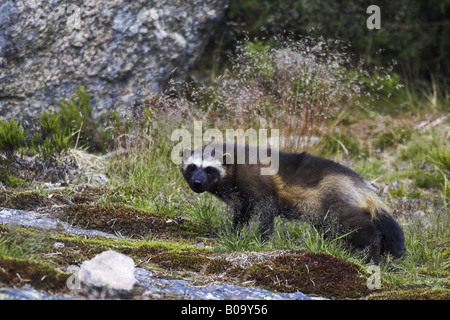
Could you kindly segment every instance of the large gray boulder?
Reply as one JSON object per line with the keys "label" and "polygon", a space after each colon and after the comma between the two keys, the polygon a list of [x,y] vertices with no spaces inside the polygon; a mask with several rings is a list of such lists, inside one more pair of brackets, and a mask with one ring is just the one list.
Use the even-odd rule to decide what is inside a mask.
{"label": "large gray boulder", "polygon": [[32,116],[52,106],[58,106],[60,99],[73,93],[80,85],[84,85],[98,108],[111,108],[116,105],[129,105],[152,92],[159,91],[171,76],[182,74],[195,63],[203,51],[215,24],[223,16],[228,0],[88,0],[84,1],[60,0],[2,0],[0,4],[0,118],[21,117],[25,114]]}

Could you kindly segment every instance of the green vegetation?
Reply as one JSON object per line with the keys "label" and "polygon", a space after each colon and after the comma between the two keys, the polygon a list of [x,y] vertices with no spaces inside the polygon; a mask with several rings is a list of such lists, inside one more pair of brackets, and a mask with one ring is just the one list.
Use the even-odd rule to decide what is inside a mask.
{"label": "green vegetation", "polygon": [[14,158],[14,153],[19,150],[20,147],[24,144],[25,138],[25,133],[22,127],[18,123],[18,122],[13,119],[9,121],[0,120],[0,152],[4,153],[6,157],[7,162],[12,162]]}
{"label": "green vegetation", "polygon": [[13,286],[21,286],[25,284],[25,282],[35,288],[51,292],[57,292],[61,293],[67,290],[66,282],[69,275],[61,272],[49,266],[45,263],[40,261],[32,261],[25,259],[17,259],[5,256],[0,256],[0,264],[2,267],[0,270],[0,282],[12,287]]}
{"label": "green vegetation", "polygon": [[39,132],[36,132],[31,143],[45,162],[50,164],[61,158],[70,148],[70,142],[71,134],[70,130],[65,129],[61,129],[60,120],[60,116],[55,113],[50,113],[45,110],[37,120],[37,121],[40,126]]}
{"label": "green vegetation", "polygon": [[[109,124],[116,124],[116,133],[121,132],[123,123],[118,117],[116,112],[111,112],[98,119],[93,118],[93,107],[90,103],[89,95],[81,85],[74,95],[60,102],[60,113],[43,111],[25,131],[20,123],[12,119],[8,121],[0,120],[0,181],[11,187],[25,186],[30,176],[49,176],[44,171],[50,167],[56,167],[60,164],[66,162],[70,149],[83,149],[93,152],[103,152],[109,149],[113,144],[113,138],[111,132],[103,128]],[[24,162],[18,161],[18,157],[23,160],[25,154],[33,154],[38,156],[38,160]],[[33,172],[21,175],[24,169]]]}
{"label": "green vegetation", "polygon": [[354,137],[346,133],[342,132],[333,132],[333,133],[324,137],[322,149],[320,155],[323,157],[331,157],[335,156],[339,154],[344,154],[345,156],[349,156],[359,158],[367,158],[369,151],[367,147],[363,147],[360,141],[359,141]]}
{"label": "green vegetation", "polygon": [[[249,0],[243,1],[231,0],[225,21],[233,27],[224,28],[225,23],[219,26],[210,46],[213,58],[227,61],[227,54],[232,51],[236,41],[246,37],[250,39],[275,36],[286,33],[302,36],[324,36],[351,42],[351,50],[363,58],[365,62],[374,67],[391,63],[395,59],[401,72],[412,79],[429,77],[429,73],[446,77],[450,77],[450,63],[446,57],[450,42],[448,18],[450,3],[443,1],[418,2],[413,0],[394,1],[377,1],[382,13],[382,26],[380,30],[370,30],[364,26],[369,16],[366,12],[368,4],[363,1],[348,0],[337,2],[332,0],[320,1],[295,1]],[[221,57],[216,53],[218,47]],[[209,55],[205,59],[213,60]]]}
{"label": "green vegetation", "polygon": [[386,128],[386,132],[383,133],[375,138],[373,143],[376,148],[383,150],[389,147],[396,145],[404,144],[410,140],[412,135],[412,130],[407,128],[400,127],[398,128],[394,128],[392,129]]}
{"label": "green vegetation", "polygon": [[413,287],[422,288],[438,288],[440,289],[449,288],[448,278],[450,274],[450,262],[449,258],[445,253],[449,244],[450,234],[450,216],[447,210],[440,208],[436,208],[424,217],[418,218],[412,215],[406,218],[403,225],[406,241],[407,255],[401,260],[388,263],[382,265],[382,271],[385,278],[391,286],[402,288],[409,288]]}
{"label": "green vegetation", "polygon": [[[25,210],[37,210],[81,228],[92,228],[115,234],[117,238],[70,235],[60,230],[40,231],[30,228],[0,226],[0,286],[22,285],[21,277],[42,290],[60,293],[62,281],[68,277],[63,271],[71,264],[88,259],[105,250],[113,249],[131,256],[138,265],[154,270],[162,277],[188,278],[203,283],[219,280],[242,284],[252,283],[276,291],[296,291],[336,298],[417,298],[444,299],[450,297],[450,216],[448,210],[450,199],[450,159],[448,133],[450,122],[448,117],[449,95],[433,83],[428,88],[416,91],[409,85],[401,86],[400,76],[379,68],[373,75],[353,63],[342,45],[320,38],[295,41],[291,39],[247,42],[241,44],[229,70],[209,84],[188,86],[169,95],[162,93],[151,96],[136,109],[133,120],[119,119],[116,112],[97,120],[88,94],[82,86],[72,97],[62,101],[60,114],[45,112],[36,120],[37,132],[27,132],[14,120],[0,122],[0,180],[8,186],[8,191],[0,191],[0,206]],[[367,291],[366,252],[349,248],[332,229],[318,230],[306,222],[276,219],[274,233],[267,242],[261,242],[255,222],[240,231],[233,230],[231,216],[224,204],[210,195],[193,193],[183,180],[179,166],[171,162],[172,150],[177,141],[171,141],[171,132],[180,128],[191,130],[194,120],[203,120],[204,128],[278,128],[284,141],[283,150],[294,151],[307,150],[314,154],[335,160],[352,168],[375,187],[405,231],[407,254],[402,260],[385,257],[381,264],[382,289],[374,292]],[[51,190],[32,182],[33,176],[20,164],[32,155],[41,160],[42,168],[69,164],[73,149],[82,147],[92,152],[112,151],[97,170],[110,179],[101,186],[79,186],[69,183],[61,190]],[[54,287],[34,281],[48,273]],[[301,137],[316,138],[316,143],[302,145]],[[64,249],[55,248],[55,242],[64,243]],[[14,270],[21,270],[20,277],[15,276]],[[314,48],[323,53],[319,58]]]}
{"label": "green vegetation", "polygon": [[59,126],[61,130],[69,129],[70,131],[74,133],[72,139],[72,146],[76,147],[84,147],[93,152],[104,151],[108,149],[111,138],[107,130],[103,129],[102,122],[105,122],[107,118],[117,119],[114,113],[100,119],[94,119],[93,110],[93,106],[90,102],[90,98],[84,87],[80,86],[76,91],[75,94],[67,99],[60,101],[60,116]]}
{"label": "green vegetation", "polygon": [[25,139],[25,132],[19,123],[13,119],[9,121],[0,120],[0,180],[9,186],[16,187],[21,185],[25,182],[17,176],[14,167],[14,162],[16,162],[15,153],[24,145]]}

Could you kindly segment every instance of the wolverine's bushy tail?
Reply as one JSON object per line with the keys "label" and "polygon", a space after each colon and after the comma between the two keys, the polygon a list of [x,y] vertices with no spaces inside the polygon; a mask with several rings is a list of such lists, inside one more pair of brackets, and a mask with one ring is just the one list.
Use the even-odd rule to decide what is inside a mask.
{"label": "wolverine's bushy tail", "polygon": [[381,242],[381,254],[385,253],[389,253],[397,257],[403,256],[405,252],[404,235],[402,228],[400,226],[389,213],[383,212],[378,214],[374,222],[376,226],[382,237]]}

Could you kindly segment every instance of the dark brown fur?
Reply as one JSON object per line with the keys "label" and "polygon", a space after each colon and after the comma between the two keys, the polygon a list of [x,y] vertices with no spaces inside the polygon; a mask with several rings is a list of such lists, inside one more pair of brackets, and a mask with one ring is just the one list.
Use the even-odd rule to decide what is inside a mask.
{"label": "dark brown fur", "polygon": [[[353,231],[348,237],[349,243],[359,248],[370,247],[370,256],[375,264],[379,262],[380,255],[386,251],[400,257],[404,252],[404,243],[402,230],[389,213],[388,209],[360,176],[348,168],[332,161],[316,157],[306,153],[279,153],[279,171],[271,175],[261,175],[260,169],[264,166],[259,161],[255,164],[249,164],[249,148],[255,148],[246,146],[246,164],[237,164],[237,146],[234,145],[234,160],[223,164],[224,174],[205,190],[217,196],[233,208],[234,214],[233,222],[235,227],[248,223],[253,216],[258,216],[261,222],[262,240],[266,240],[273,230],[274,218],[279,215],[291,219],[303,219],[314,221],[319,227],[326,217],[334,218],[343,232]],[[189,182],[189,176],[184,173],[187,181]]]}

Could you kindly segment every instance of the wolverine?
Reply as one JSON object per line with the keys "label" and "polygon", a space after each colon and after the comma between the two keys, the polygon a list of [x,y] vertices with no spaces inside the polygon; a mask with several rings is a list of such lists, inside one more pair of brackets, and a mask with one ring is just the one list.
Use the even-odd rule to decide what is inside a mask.
{"label": "wolverine", "polygon": [[[190,188],[197,193],[210,192],[226,203],[233,211],[233,224],[236,229],[248,223],[253,217],[259,217],[262,240],[267,240],[274,228],[274,217],[279,216],[291,219],[302,219],[310,221],[324,221],[326,217],[334,217],[341,230],[347,234],[346,239],[354,247],[369,250],[369,257],[375,264],[379,263],[381,255],[388,253],[400,258],[405,251],[403,230],[393,218],[388,208],[364,180],[356,173],[347,167],[333,161],[314,156],[306,152],[298,153],[289,153],[245,145],[231,144],[211,144],[193,151],[189,149],[184,150],[181,166],[182,173]],[[262,174],[262,169],[268,169],[267,157],[275,158],[276,154],[277,166],[269,173]]]}

